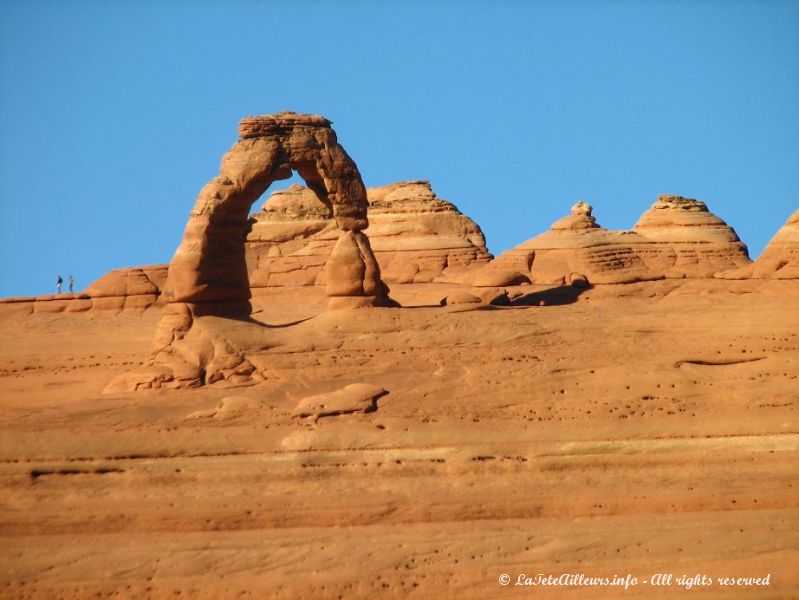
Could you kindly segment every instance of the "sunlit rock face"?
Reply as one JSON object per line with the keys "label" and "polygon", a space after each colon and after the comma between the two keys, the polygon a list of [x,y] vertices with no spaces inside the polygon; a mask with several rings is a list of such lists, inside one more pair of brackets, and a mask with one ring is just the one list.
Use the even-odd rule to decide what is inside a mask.
{"label": "sunlit rock face", "polygon": [[[438,198],[427,181],[409,181],[367,189],[370,244],[379,265],[383,280],[390,283],[417,283],[430,282],[440,278],[455,277],[461,272],[491,259],[480,227],[448,201]],[[323,285],[327,283],[325,265],[338,238],[338,233],[329,211],[308,188],[294,184],[288,189],[274,192],[251,220],[252,227],[247,237],[246,254],[251,287],[273,287]]]}
{"label": "sunlit rock face", "polygon": [[710,211],[704,202],[678,196],[662,195],[641,217],[632,230],[645,238],[648,243],[638,247],[637,251],[648,267],[668,278],[695,278],[710,277],[723,270],[740,267],[750,263],[746,245],[740,240],[734,229]]}
{"label": "sunlit rock face", "polygon": [[154,337],[152,355],[148,368],[124,375],[110,384],[109,391],[167,388],[185,388],[221,382],[232,385],[261,382],[262,377],[244,351],[262,350],[269,346],[267,330],[251,320],[251,287],[244,243],[251,226],[249,215],[252,207],[273,182],[290,178],[296,171],[332,217],[336,242],[326,259],[328,308],[335,309],[393,305],[365,231],[368,227],[366,190],[357,167],[338,141],[329,121],[321,116],[287,112],[245,118],[239,124],[239,139],[222,158],[219,174],[202,188],[185,226],[183,238],[170,263],[160,299],[167,305]]}
{"label": "sunlit rock face", "polygon": [[320,202],[329,210],[339,234],[358,239],[363,256],[353,257],[362,263],[364,276],[373,277],[373,281],[363,281],[361,289],[375,290],[374,301],[379,304],[388,299],[387,290],[380,279],[379,269],[365,268],[375,261],[363,232],[368,226],[366,190],[356,165],[338,142],[330,121],[319,115],[303,115],[292,112],[243,118],[239,125],[240,139],[222,159],[219,174],[201,190],[184,231],[184,237],[170,263],[168,277],[162,293],[166,301],[171,303],[238,302],[245,313],[250,295],[250,285],[244,242],[250,228],[249,215],[252,206],[274,181],[288,179],[296,171]]}
{"label": "sunlit rock face", "polygon": [[759,257],[753,263],[742,268],[717,274],[718,277],[730,279],[799,279],[799,210],[796,210],[772,239]]}
{"label": "sunlit rock face", "polygon": [[633,247],[645,242],[642,236],[634,232],[608,230],[600,226],[593,215],[593,208],[584,202],[580,202],[571,208],[570,214],[554,223],[550,230],[528,240],[499,256],[497,262],[504,265],[515,265],[522,269],[528,263],[531,282],[546,284],[560,284],[568,282],[572,273],[582,274],[593,284],[626,283],[659,278],[663,276],[650,270]]}
{"label": "sunlit rock face", "polygon": [[706,278],[725,270],[750,264],[746,246],[731,227],[709,210],[704,202],[678,196],[659,196],[650,209],[644,213],[632,230],[608,230],[597,224],[591,205],[581,202],[572,207],[571,214],[553,224],[550,230],[527,241],[499,256],[496,263],[519,268],[530,263],[530,279],[536,283],[565,283],[575,274],[581,274],[592,284],[626,283],[667,278]]}

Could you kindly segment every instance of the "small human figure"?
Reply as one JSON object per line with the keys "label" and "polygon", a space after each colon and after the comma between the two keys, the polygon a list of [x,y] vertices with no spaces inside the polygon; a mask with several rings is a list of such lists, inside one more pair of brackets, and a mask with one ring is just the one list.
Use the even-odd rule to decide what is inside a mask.
{"label": "small human figure", "polygon": [[71,274],[68,279],[69,291],[71,294],[73,291],[73,287],[75,283],[75,280]]}
{"label": "small human figure", "polygon": [[61,292],[61,288],[63,281],[63,280],[60,274],[58,276],[56,286],[57,284],[57,293],[60,294]]}

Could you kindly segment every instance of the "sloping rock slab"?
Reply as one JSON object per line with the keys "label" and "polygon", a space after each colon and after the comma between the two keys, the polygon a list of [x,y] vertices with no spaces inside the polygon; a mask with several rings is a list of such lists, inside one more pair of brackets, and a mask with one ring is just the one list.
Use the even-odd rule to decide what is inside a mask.
{"label": "sloping rock slab", "polygon": [[193,419],[211,418],[215,420],[228,420],[257,413],[263,409],[263,404],[259,399],[243,396],[230,396],[222,399],[216,408],[204,411],[196,411],[191,413],[186,416],[186,420]]}
{"label": "sloping rock slab", "polygon": [[360,412],[366,413],[375,411],[377,407],[376,400],[389,392],[383,388],[365,383],[354,383],[335,391],[307,397],[301,400],[292,413],[293,416],[302,417],[312,417],[315,421],[321,417]]}

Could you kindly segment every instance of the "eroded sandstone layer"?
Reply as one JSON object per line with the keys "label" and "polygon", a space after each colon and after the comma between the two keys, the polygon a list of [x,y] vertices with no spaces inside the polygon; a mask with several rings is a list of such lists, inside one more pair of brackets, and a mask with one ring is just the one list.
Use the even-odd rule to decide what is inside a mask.
{"label": "eroded sandstone layer", "polygon": [[239,125],[240,139],[222,159],[220,174],[203,188],[190,215],[182,241],[171,262],[161,296],[167,305],[153,341],[152,357],[147,367],[119,377],[106,388],[109,393],[152,388],[184,388],[220,382],[231,384],[256,383],[264,377],[247,356],[269,346],[268,331],[249,319],[251,294],[245,255],[245,238],[250,228],[249,215],[252,205],[275,180],[286,179],[296,170],[319,200],[331,212],[338,236],[326,260],[326,287],[330,308],[351,308],[392,304],[365,231],[368,226],[366,191],[356,165],[339,144],[329,121],[319,115],[279,114],[244,118]]}
{"label": "eroded sandstone layer", "polygon": [[706,278],[722,271],[750,264],[746,246],[731,227],[709,210],[704,202],[678,196],[662,195],[640,219],[632,230],[608,230],[598,225],[589,205],[581,201],[572,208],[571,214],[553,224],[551,230],[533,238],[500,255],[495,263],[497,267],[513,266],[524,272],[524,266],[528,264],[531,281],[542,283],[566,283],[581,275],[591,284],[628,283],[666,278]]}
{"label": "eroded sandstone layer", "polygon": [[678,196],[662,195],[634,226],[633,231],[644,237],[648,243],[635,249],[649,268],[669,278],[687,277],[692,278],[710,277],[721,271],[750,264],[747,247],[739,238],[734,229],[709,210],[704,202]]}
{"label": "eroded sandstone layer", "polygon": [[572,207],[571,214],[553,224],[550,230],[531,239],[500,255],[497,259],[497,266],[516,266],[523,272],[525,265],[529,265],[528,275],[534,283],[560,284],[567,283],[578,274],[586,277],[591,284],[604,284],[627,283],[663,278],[662,274],[649,269],[635,249],[637,245],[645,243],[644,238],[636,232],[607,230],[597,224],[590,205],[581,202]]}
{"label": "eroded sandstone layer", "polygon": [[[438,278],[456,277],[469,268],[491,260],[483,234],[476,222],[463,214],[451,203],[437,197],[428,181],[409,181],[366,189],[369,208],[369,239],[384,280],[390,283],[432,282]],[[295,185],[286,190],[274,192],[251,220],[252,228],[247,237],[246,253],[251,287],[275,287],[326,284],[325,263],[337,238],[336,228],[329,211],[308,188]]]}
{"label": "eroded sandstone layer", "polygon": [[[289,600],[404,598],[543,598],[549,600],[799,598],[799,541],[797,385],[799,381],[799,282],[792,280],[673,279],[592,288],[563,305],[516,305],[465,311],[431,305],[431,297],[467,295],[468,284],[396,284],[391,291],[406,308],[331,312],[321,286],[267,288],[252,298],[255,320],[269,332],[269,347],[247,356],[263,378],[232,387],[224,379],[195,389],[102,393],[110,382],[146,361],[163,309],[0,316],[0,597],[27,600],[106,598],[278,599]],[[653,576],[770,577],[769,586],[755,587],[598,587],[502,587],[498,576],[538,575]],[[525,294],[551,298],[551,286],[522,286]],[[229,334],[232,323],[217,321]]]}
{"label": "eroded sandstone layer", "polygon": [[84,292],[67,293],[7,298],[0,299],[0,315],[22,315],[40,313],[79,313],[89,311],[143,311],[157,304],[167,276],[168,265],[151,265],[116,269],[107,273],[89,285]]}
{"label": "eroded sandstone layer", "polygon": [[753,263],[742,268],[718,274],[720,278],[739,279],[799,279],[799,209],[792,214],[784,225],[772,239],[759,257]]}
{"label": "eroded sandstone layer", "polygon": [[[755,263],[749,260],[746,246],[729,225],[708,210],[704,202],[676,196],[661,196],[630,231],[610,231],[598,225],[591,206],[582,201],[573,206],[570,214],[553,224],[550,231],[533,238],[491,260],[480,227],[450,203],[437,197],[427,181],[401,182],[367,190],[371,222],[371,248],[384,280],[394,283],[421,283],[434,281],[472,284],[478,288],[500,288],[530,281],[557,285],[578,282],[593,286],[670,278],[797,279],[797,214],[792,216]],[[252,219],[244,250],[251,289],[325,284],[325,264],[340,234],[328,206],[309,188],[297,186],[274,192]],[[153,304],[153,294],[136,283],[155,286],[155,300],[159,300],[166,274],[166,265],[114,270],[87,289],[88,295],[0,299],[0,312],[22,314],[36,312],[79,312],[91,309],[141,309]],[[121,294],[124,287],[133,297],[129,300]],[[130,289],[119,282],[129,278]],[[141,279],[144,270],[150,284]]]}
{"label": "eroded sandstone layer", "polygon": [[382,282],[364,230],[368,227],[366,191],[356,165],[339,144],[328,120],[318,115],[301,115],[293,113],[244,118],[238,127],[241,138],[223,158],[219,175],[203,188],[191,213],[182,242],[169,265],[169,273],[163,293],[167,301],[187,303],[247,301],[251,296],[245,257],[244,240],[250,227],[249,214],[252,205],[274,181],[289,178],[293,170],[297,171],[320,201],[331,211],[340,234],[339,243],[352,250],[353,260],[359,263],[345,275],[370,278],[347,281],[347,295],[372,298],[377,302],[387,300],[387,289]]}
{"label": "eroded sandstone layer", "polygon": [[486,247],[486,240],[478,224],[458,210],[454,204],[438,197],[427,180],[396,183],[367,190],[371,223],[370,235],[376,255],[383,267],[386,280],[395,283],[428,283],[440,278],[446,279],[456,277],[473,266],[487,263],[492,257]]}
{"label": "eroded sandstone layer", "polygon": [[157,302],[167,278],[168,265],[156,265],[119,269],[113,270],[94,282],[86,288],[86,293],[92,300],[92,308],[117,310],[122,309],[145,309]]}

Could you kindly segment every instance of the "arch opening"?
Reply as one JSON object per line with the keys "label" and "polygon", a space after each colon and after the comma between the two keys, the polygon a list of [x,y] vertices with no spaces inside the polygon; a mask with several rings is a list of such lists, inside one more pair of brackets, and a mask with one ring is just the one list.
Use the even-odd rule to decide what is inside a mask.
{"label": "arch opening", "polygon": [[329,207],[340,234],[325,264],[328,308],[349,308],[398,305],[388,297],[388,288],[382,281],[379,267],[364,230],[368,227],[366,191],[357,167],[338,142],[330,122],[322,116],[281,113],[242,119],[239,125],[240,138],[222,159],[219,174],[203,187],[191,212],[181,242],[170,263],[162,297],[167,303],[154,338],[150,365],[139,372],[121,376],[105,389],[112,392],[159,388],[178,389],[219,382],[236,385],[260,381],[264,377],[248,357],[268,345],[262,337],[264,325],[251,320],[250,289],[245,250],[251,208],[275,181],[290,179],[295,170],[322,203]]}
{"label": "arch opening", "polygon": [[317,115],[299,115],[294,113],[243,118],[239,126],[240,139],[223,158],[219,174],[202,189],[186,226],[184,237],[171,262],[163,295],[169,303],[239,303],[241,312],[249,311],[250,291],[244,244],[250,224],[249,219],[251,208],[275,181],[290,179],[295,171],[330,211],[341,233],[326,266],[328,276],[327,293],[332,298],[361,298],[357,305],[390,304],[387,286],[381,281],[379,268],[364,230],[368,227],[366,190],[357,167],[338,141],[329,121]]}

